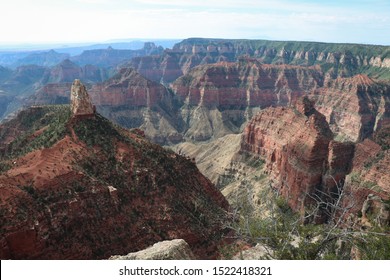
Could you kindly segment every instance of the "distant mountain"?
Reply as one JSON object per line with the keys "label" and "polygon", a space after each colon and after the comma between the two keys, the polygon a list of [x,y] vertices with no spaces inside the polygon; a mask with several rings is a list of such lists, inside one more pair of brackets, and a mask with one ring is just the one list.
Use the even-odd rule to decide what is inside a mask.
{"label": "distant mountain", "polygon": [[[63,60],[72,56],[78,56],[85,51],[92,50],[103,50],[110,47],[114,49],[123,50],[140,50],[149,42],[153,42],[157,46],[161,46],[162,49],[170,48],[180,40],[143,40],[131,41],[133,40],[125,41],[120,40],[118,41],[113,41],[108,43],[96,44],[70,44],[69,46],[65,45],[39,45],[25,46],[21,45],[15,46],[0,46],[0,65],[10,67],[16,67],[24,64],[22,63],[31,64],[35,64],[49,66],[56,64]],[[54,51],[56,56],[62,56],[61,59],[53,59],[48,59]],[[147,55],[147,53],[143,53],[142,55]],[[46,55],[48,58],[44,59]]]}
{"label": "distant mountain", "polygon": [[53,50],[49,50],[51,51],[45,52],[32,53],[25,57],[16,61],[12,66],[12,67],[16,67],[24,65],[33,65],[44,66],[48,67],[53,66],[70,57],[69,54],[63,53],[58,53]]}
{"label": "distant mountain", "polygon": [[71,60],[78,64],[82,66],[89,64],[102,67],[114,67],[121,63],[129,60],[134,57],[140,56],[151,55],[157,55],[162,53],[164,49],[160,46],[161,47],[157,47],[154,43],[145,43],[142,49],[136,50],[128,50],[114,49],[110,46],[106,49],[85,50],[81,55],[71,57]]}
{"label": "distant mountain", "polygon": [[105,69],[96,65],[90,65],[80,66],[68,59],[66,59],[53,67],[49,68],[45,73],[43,77],[41,82],[42,84],[55,83],[67,83],[71,82],[75,79],[80,79],[87,83],[92,83],[99,82],[103,81],[108,78],[108,71]]}
{"label": "distant mountain", "polygon": [[121,40],[117,41],[113,41],[106,43],[88,45],[77,47],[59,47],[55,48],[56,51],[70,54],[71,56],[75,56],[79,55],[84,51],[88,50],[105,49],[111,47],[115,49],[126,50],[138,50],[143,48],[146,42],[153,42],[155,45],[163,47],[164,49],[168,48],[172,48],[174,44],[181,40],[161,40],[149,39],[147,40],[125,41]]}

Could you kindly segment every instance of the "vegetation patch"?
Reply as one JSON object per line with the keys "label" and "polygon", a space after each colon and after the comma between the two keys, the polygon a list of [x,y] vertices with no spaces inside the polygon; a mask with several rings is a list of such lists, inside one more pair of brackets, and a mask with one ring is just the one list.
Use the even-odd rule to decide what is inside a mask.
{"label": "vegetation patch", "polygon": [[[25,112],[18,116],[18,120],[24,125],[25,125],[31,128],[26,131],[9,144],[5,154],[5,158],[12,158],[21,156],[37,149],[46,148],[50,147],[64,137],[68,132],[66,125],[71,115],[69,106],[64,105],[62,106],[47,106],[41,107],[36,110],[31,110],[32,114],[30,115],[31,119],[29,119]],[[33,135],[37,131],[44,128],[44,130],[39,135]]]}

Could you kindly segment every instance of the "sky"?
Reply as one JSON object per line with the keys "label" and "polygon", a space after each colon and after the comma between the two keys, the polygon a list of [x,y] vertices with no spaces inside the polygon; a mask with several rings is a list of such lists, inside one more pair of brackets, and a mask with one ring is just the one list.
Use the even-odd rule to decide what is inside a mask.
{"label": "sky", "polygon": [[117,39],[147,38],[160,39],[182,39],[192,37],[246,39],[259,39],[359,43],[390,45],[390,0],[288,0],[142,0],[0,0],[0,45],[15,44],[102,42]]}

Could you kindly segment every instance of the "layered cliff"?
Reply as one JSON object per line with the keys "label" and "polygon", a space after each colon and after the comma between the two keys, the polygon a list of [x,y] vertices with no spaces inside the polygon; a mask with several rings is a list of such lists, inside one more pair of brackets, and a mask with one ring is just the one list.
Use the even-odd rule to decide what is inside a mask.
{"label": "layered cliff", "polygon": [[[0,140],[2,147],[0,178],[0,227],[2,234],[0,238],[0,257],[18,259],[99,259],[141,250],[159,241],[180,238],[186,240],[197,258],[213,258],[223,232],[222,227],[228,205],[221,193],[202,175],[191,161],[151,143],[127,130],[120,129],[99,115],[72,115],[68,106],[32,107],[27,114],[24,110],[14,119],[0,126]],[[13,133],[19,127],[18,133]]]}
{"label": "layered cliff", "polygon": [[[299,97],[308,96],[313,100],[318,111],[325,115],[331,129],[336,135],[338,141],[360,141],[370,136],[379,128],[389,122],[390,88],[388,84],[376,81],[364,75],[358,75],[348,78],[331,79],[324,74],[319,66],[300,66],[263,64],[258,60],[243,58],[236,62],[223,62],[195,67],[168,87],[147,79],[131,68],[123,68],[113,77],[102,83],[95,84],[91,89],[91,96],[99,111],[106,117],[123,126],[130,128],[140,127],[153,142],[164,144],[173,144],[183,140],[202,141],[218,138],[231,133],[240,133],[245,125],[260,109],[272,106],[287,106],[295,104]],[[69,82],[45,86],[29,99],[29,104],[43,104],[66,103],[70,86]]]}
{"label": "layered cliff", "polygon": [[335,132],[339,140],[361,141],[373,135],[373,133],[383,126],[388,124],[390,120],[390,88],[388,84],[375,81],[365,75],[357,75],[350,78],[327,79],[323,87],[316,89],[310,97],[315,102],[317,110],[326,116],[326,118],[333,132]]}
{"label": "layered cliff", "polygon": [[296,108],[269,108],[262,111],[251,120],[245,128],[242,137],[241,152],[259,156],[265,160],[266,168],[273,182],[273,186],[287,199],[290,206],[297,211],[303,211],[306,207],[315,205],[319,199],[326,201],[333,197],[332,193],[337,193],[337,188],[342,186],[345,177],[350,171],[354,148],[352,144],[337,142],[333,140],[333,135],[323,115],[316,111],[311,102],[308,98],[304,98],[297,103]]}
{"label": "layered cliff", "polygon": [[298,97],[312,92],[323,85],[323,75],[319,68],[311,67],[300,67],[284,65],[268,65],[252,59],[242,59],[234,64],[224,62],[196,67],[174,82],[171,87],[183,104],[181,114],[188,128],[184,137],[198,141],[206,140],[223,136],[230,133],[239,133],[246,122],[261,108],[272,106],[284,106],[294,103]]}
{"label": "layered cliff", "polygon": [[181,129],[182,125],[178,112],[180,105],[178,105],[175,97],[170,90],[158,83],[146,79],[133,69],[129,68],[122,68],[118,74],[103,83],[94,85],[90,91],[91,97],[98,110],[105,116],[111,120],[125,127],[130,128],[138,127],[145,131],[147,136],[156,143],[164,144],[169,143],[175,143],[182,140]]}
{"label": "layered cliff", "polygon": [[225,61],[234,62],[243,56],[260,59],[263,63],[274,64],[285,64],[311,66],[309,65],[320,65],[324,71],[332,78],[350,76],[360,73],[366,73],[375,78],[390,80],[390,59],[388,55],[389,47],[383,46],[358,45],[352,44],[339,44],[308,42],[269,41],[263,40],[234,40],[191,38],[176,44],[171,50],[166,50],[161,56],[136,58],[131,62],[131,66],[137,69],[141,74],[150,79],[166,83],[170,83],[180,76],[187,73],[192,68],[198,65],[214,63]]}

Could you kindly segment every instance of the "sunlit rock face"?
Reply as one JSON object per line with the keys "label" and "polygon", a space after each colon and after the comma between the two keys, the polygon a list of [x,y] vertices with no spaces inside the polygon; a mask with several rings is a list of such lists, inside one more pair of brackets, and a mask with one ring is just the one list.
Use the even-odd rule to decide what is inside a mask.
{"label": "sunlit rock face", "polygon": [[76,79],[73,83],[72,85],[71,92],[71,109],[72,113],[74,116],[81,115],[89,115],[94,113],[94,109],[91,100],[87,91],[85,87],[80,81],[81,80]]}

